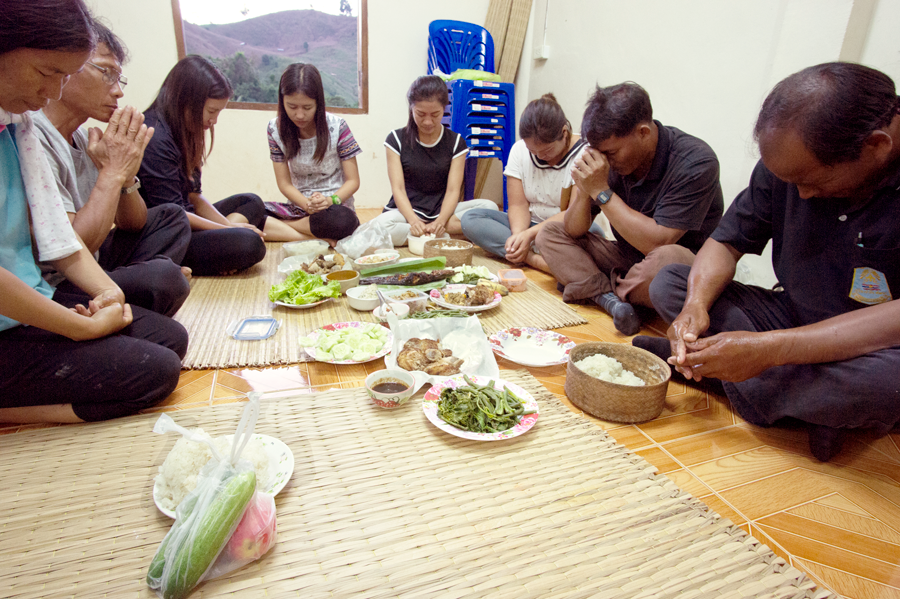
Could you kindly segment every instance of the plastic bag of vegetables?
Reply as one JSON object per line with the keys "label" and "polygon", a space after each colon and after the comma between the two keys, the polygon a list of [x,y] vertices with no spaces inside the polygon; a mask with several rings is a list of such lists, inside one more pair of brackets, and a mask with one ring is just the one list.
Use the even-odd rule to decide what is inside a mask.
{"label": "plastic bag of vegetables", "polygon": [[[233,439],[230,455],[220,456],[213,445],[209,443],[213,457],[201,471],[197,488],[178,505],[174,524],[161,543],[150,565],[147,577],[147,584],[165,599],[179,599],[188,596],[194,587],[208,577],[210,570],[240,524],[256,490],[256,475],[252,464],[239,456],[252,436],[259,413],[259,398],[252,393],[250,401],[244,410]],[[199,442],[209,442],[169,420],[161,419],[154,428],[154,432],[163,433],[174,430]]]}

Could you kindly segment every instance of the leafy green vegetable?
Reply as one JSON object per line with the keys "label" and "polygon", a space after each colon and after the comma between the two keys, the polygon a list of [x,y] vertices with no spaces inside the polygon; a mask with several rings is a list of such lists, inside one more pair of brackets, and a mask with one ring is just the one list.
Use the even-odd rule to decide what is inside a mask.
{"label": "leafy green vegetable", "polygon": [[453,270],[457,271],[457,274],[450,278],[450,282],[456,284],[469,284],[474,285],[481,279],[489,279],[493,275],[488,268],[484,266],[477,266],[463,265],[458,267],[454,267]]}
{"label": "leafy green vegetable", "polygon": [[320,275],[307,274],[300,269],[289,274],[283,282],[275,284],[269,291],[268,296],[270,301],[296,305],[310,304],[326,298],[338,298],[341,294],[339,281],[331,281],[325,285]]}
{"label": "leafy green vegetable", "polygon": [[378,276],[402,273],[429,271],[442,269],[446,267],[446,258],[442,256],[429,258],[416,259],[389,265],[362,270],[359,275],[363,278],[373,276]]}
{"label": "leafy green vegetable", "polygon": [[504,431],[515,426],[523,415],[533,413],[533,410],[525,410],[523,401],[506,388],[501,391],[494,388],[494,381],[489,381],[488,385],[478,385],[464,374],[464,378],[468,385],[454,389],[449,387],[442,390],[438,404],[438,415],[444,421],[460,429],[480,433],[491,433]]}

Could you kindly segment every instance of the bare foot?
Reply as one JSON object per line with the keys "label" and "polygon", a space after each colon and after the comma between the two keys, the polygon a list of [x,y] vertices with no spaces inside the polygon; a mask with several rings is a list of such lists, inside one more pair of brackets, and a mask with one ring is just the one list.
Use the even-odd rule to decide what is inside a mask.
{"label": "bare foot", "polygon": [[189,281],[191,281],[192,277],[192,269],[188,267],[182,265],[181,270],[181,271],[185,278]]}
{"label": "bare foot", "polygon": [[541,271],[552,274],[550,270],[549,266],[545,260],[541,255],[536,253],[532,251],[529,251],[526,257],[526,263],[530,266]]}

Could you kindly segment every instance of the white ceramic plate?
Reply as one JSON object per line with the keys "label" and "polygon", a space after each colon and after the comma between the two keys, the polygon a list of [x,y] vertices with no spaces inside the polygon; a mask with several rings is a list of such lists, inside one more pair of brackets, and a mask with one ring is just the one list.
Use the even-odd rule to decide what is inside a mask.
{"label": "white ceramic plate", "polygon": [[484,376],[469,376],[470,380],[479,385],[485,385],[493,380],[495,389],[501,390],[507,388],[522,400],[526,410],[534,410],[533,414],[524,415],[514,427],[498,433],[480,433],[463,430],[449,424],[440,418],[438,414],[438,407],[441,391],[448,387],[455,388],[468,385],[462,376],[455,376],[431,387],[423,399],[423,410],[426,417],[438,428],[452,435],[462,438],[474,440],[491,441],[506,439],[522,435],[533,427],[539,415],[537,402],[531,394],[517,385],[498,379],[493,379]]}
{"label": "white ceramic plate", "polygon": [[[263,434],[255,434],[253,438],[262,441],[269,458],[268,483],[265,489],[257,489],[263,493],[275,496],[284,488],[291,476],[294,468],[294,457],[289,447],[279,439]],[[153,494],[154,502],[160,511],[167,516],[174,519],[176,515],[174,510],[163,508],[158,498],[158,485],[154,482]]]}
{"label": "white ceramic plate", "polygon": [[296,304],[290,304],[282,302],[274,302],[275,305],[284,307],[292,309],[308,309],[320,305],[324,303],[332,300],[334,298],[326,298],[314,303],[298,305]]}
{"label": "white ceramic plate", "polygon": [[531,327],[513,327],[497,332],[490,336],[488,341],[495,354],[518,364],[535,367],[542,367],[567,364],[570,351],[576,344],[565,336],[555,332]]}
{"label": "white ceramic plate", "polygon": [[361,257],[354,261],[357,267],[364,270],[393,264],[399,261],[400,252],[392,251],[381,251],[373,254]]}
{"label": "white ceramic plate", "polygon": [[456,309],[471,313],[480,312],[492,309],[500,304],[502,297],[498,292],[494,292],[494,299],[490,303],[479,306],[464,306],[450,303],[444,300],[444,294],[454,292],[463,292],[468,288],[474,287],[473,285],[457,284],[449,284],[440,289],[434,289],[430,291],[430,297],[433,302],[439,306],[449,309]]}
{"label": "white ceramic plate", "polygon": [[[304,351],[315,360],[333,364],[339,364],[343,365],[350,364],[359,364],[369,362],[385,356],[391,349],[393,341],[393,335],[390,329],[386,329],[388,334],[385,340],[384,345],[379,351],[370,358],[361,362],[350,360],[318,360],[315,347],[303,347]],[[351,322],[342,322],[329,324],[313,331],[308,335],[315,343],[323,330],[333,331],[348,328],[362,328],[366,325],[375,323],[364,323],[357,321]]]}

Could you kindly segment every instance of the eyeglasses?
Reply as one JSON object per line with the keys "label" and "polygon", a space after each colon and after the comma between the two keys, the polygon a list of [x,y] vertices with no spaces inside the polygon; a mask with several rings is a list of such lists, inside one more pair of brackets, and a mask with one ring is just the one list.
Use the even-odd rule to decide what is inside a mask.
{"label": "eyeglasses", "polygon": [[118,82],[123,89],[128,83],[127,78],[117,71],[111,68],[106,67],[102,67],[96,64],[87,61],[87,64],[101,71],[102,75],[102,79],[106,84],[111,86]]}

